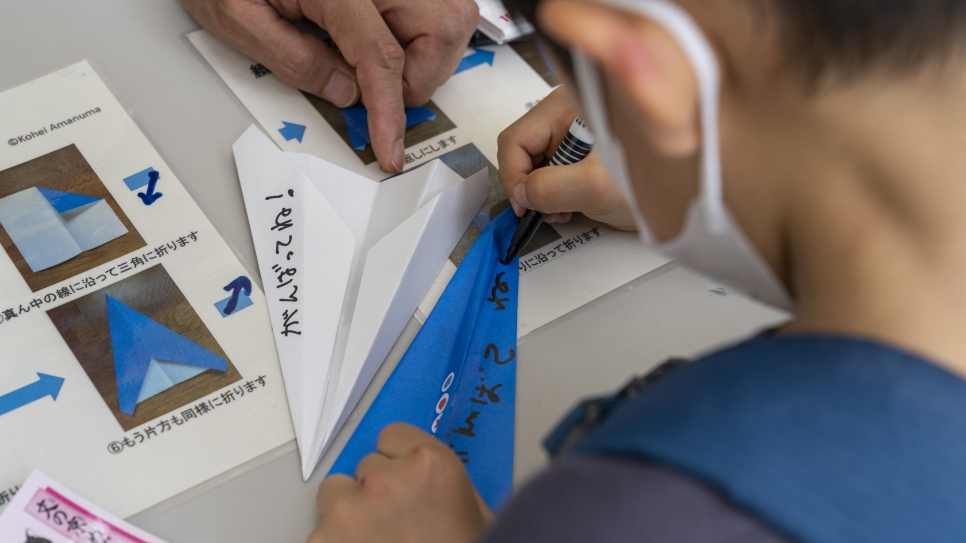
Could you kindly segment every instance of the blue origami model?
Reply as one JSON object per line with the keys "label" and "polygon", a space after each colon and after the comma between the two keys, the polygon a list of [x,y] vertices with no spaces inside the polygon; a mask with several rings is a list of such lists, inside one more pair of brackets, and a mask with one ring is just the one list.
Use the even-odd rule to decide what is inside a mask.
{"label": "blue origami model", "polygon": [[[343,109],[344,117],[346,121],[352,147],[358,150],[363,150],[371,141],[369,132],[367,111],[364,105],[360,104]],[[435,120],[436,114],[432,111],[424,107],[414,107],[410,108],[405,108],[406,120],[406,129],[424,121],[431,120]]]}
{"label": "blue origami model", "polygon": [[127,233],[127,229],[104,199],[38,187],[32,187],[0,199],[0,222],[32,271],[37,272],[64,262],[86,251],[102,245]]}
{"label": "blue origami model", "polygon": [[451,447],[464,463],[471,479],[487,504],[494,509],[511,493],[514,439],[518,278],[518,259],[504,266],[499,259],[505,253],[518,221],[511,208],[488,225],[467,254],[422,328],[369,409],[333,466],[331,473],[353,474],[358,463],[364,456],[375,451],[379,433],[390,423],[405,422],[431,433]]}
{"label": "blue origami model", "polygon": [[226,360],[129,307],[106,294],[109,325],[114,359],[120,408],[123,413],[133,415],[137,404],[209,369],[227,371]]}

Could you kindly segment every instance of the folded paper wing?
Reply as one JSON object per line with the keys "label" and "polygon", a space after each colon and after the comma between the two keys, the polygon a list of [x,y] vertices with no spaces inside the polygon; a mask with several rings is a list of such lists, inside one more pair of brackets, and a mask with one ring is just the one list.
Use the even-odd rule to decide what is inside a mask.
{"label": "folded paper wing", "polygon": [[[465,180],[437,161],[383,182],[372,181],[313,156],[281,152],[257,127],[250,127],[233,146],[262,279],[268,299],[276,341],[306,480],[361,395],[488,194],[488,176],[485,170]],[[286,277],[279,277],[278,266],[297,269],[299,300],[287,301],[273,295]],[[283,314],[297,310],[302,334],[285,334]],[[283,232],[271,228],[284,210],[294,224]]]}
{"label": "folded paper wing", "polygon": [[331,473],[353,474],[359,461],[368,454],[375,452],[379,433],[390,423],[405,422],[435,435],[452,448],[464,462],[473,482],[488,505],[495,509],[510,493],[512,482],[516,368],[515,360],[518,280],[517,261],[504,265],[498,260],[508,244],[517,221],[511,210],[507,210],[487,227],[467,254],[419,333],[367,412],[332,468]]}
{"label": "folded paper wing", "polygon": [[[338,409],[329,411],[337,416],[327,422],[323,443],[317,443],[313,455],[318,461],[346,420],[439,272],[454,247],[486,198],[488,188],[486,171],[476,174],[434,196],[415,213],[371,248],[368,253],[353,320],[333,402]],[[457,175],[439,162],[429,164],[423,168],[444,168],[448,174]],[[425,197],[442,187],[429,185]]]}
{"label": "folded paper wing", "polygon": [[[363,186],[333,185],[334,190],[345,190],[344,196],[326,200],[309,178],[257,128],[251,127],[234,145],[235,156],[263,284],[267,299],[289,405],[300,450],[310,447],[321,409],[337,335],[342,323],[343,308],[357,241],[358,217],[363,207],[340,209],[342,216],[331,203],[355,202],[366,195]],[[280,231],[273,228],[277,217],[287,209],[293,227]],[[276,271],[282,267],[296,269],[292,284],[279,288],[287,279]],[[328,179],[341,173],[323,167],[321,171],[312,171],[313,176]],[[290,328],[286,335],[285,315],[293,316],[288,322],[298,321],[301,329]],[[298,286],[293,301],[292,285]]]}
{"label": "folded paper wing", "polygon": [[127,233],[127,229],[104,199],[38,187],[31,187],[0,199],[0,221],[32,271],[37,272],[67,261],[83,252],[104,244]]}
{"label": "folded paper wing", "polygon": [[209,369],[227,371],[227,361],[219,356],[131,308],[107,294],[106,301],[120,407],[123,413],[133,415],[137,404],[175,385],[185,381]]}

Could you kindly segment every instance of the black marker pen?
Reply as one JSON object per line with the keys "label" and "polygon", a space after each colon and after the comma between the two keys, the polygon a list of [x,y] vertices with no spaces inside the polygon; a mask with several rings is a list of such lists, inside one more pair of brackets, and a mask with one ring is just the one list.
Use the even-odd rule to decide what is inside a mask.
{"label": "black marker pen", "polygon": [[[578,116],[569,128],[568,133],[556,151],[548,165],[553,166],[574,164],[584,159],[590,152],[594,139],[592,134],[584,121]],[[530,209],[520,220],[513,236],[506,255],[501,261],[505,265],[519,256],[520,252],[530,241],[545,218],[546,214]]]}

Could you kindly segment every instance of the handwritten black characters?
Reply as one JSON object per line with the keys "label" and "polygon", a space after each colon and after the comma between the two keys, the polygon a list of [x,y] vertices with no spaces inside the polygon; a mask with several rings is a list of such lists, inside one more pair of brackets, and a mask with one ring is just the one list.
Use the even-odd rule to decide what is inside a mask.
{"label": "handwritten black characters", "polygon": [[282,315],[283,319],[283,329],[280,333],[285,336],[288,337],[289,334],[301,335],[301,332],[296,330],[291,330],[290,328],[300,323],[298,321],[292,320],[297,312],[299,310],[295,309],[290,313],[288,310],[284,310]]}
{"label": "handwritten black characters", "polygon": [[[282,243],[281,241],[276,241],[275,255],[280,255],[280,247],[288,247],[292,242],[293,236],[290,234],[286,243]],[[286,261],[290,260],[294,253],[293,251],[287,251]]]}
{"label": "handwritten black characters", "polygon": [[282,220],[283,217],[287,217],[292,214],[292,209],[283,207],[281,211],[276,215],[275,221],[275,225],[271,227],[271,230],[280,232],[293,226],[293,222],[292,219],[288,219]]}
{"label": "handwritten black characters", "polygon": [[463,435],[469,437],[476,437],[476,434],[474,433],[475,423],[473,422],[481,413],[477,411],[472,411],[471,413],[465,420],[466,428],[462,427],[453,429],[452,433]]}
{"label": "handwritten black characters", "polygon": [[503,281],[502,278],[505,272],[500,272],[495,279],[495,284],[491,291],[491,297],[486,300],[496,304],[495,311],[505,310],[506,308],[503,302],[509,301],[510,297],[502,298],[498,294],[505,294],[509,292],[510,288],[507,282]]}
{"label": "handwritten black characters", "polygon": [[280,303],[281,302],[297,302],[298,300],[296,296],[297,291],[298,289],[298,285],[292,285],[293,289],[293,290],[290,296],[285,298],[279,298]]}
{"label": "handwritten black characters", "polygon": [[468,456],[470,452],[466,451],[457,451],[453,448],[456,446],[453,444],[449,444],[449,447],[454,450],[454,453],[459,457],[463,464],[465,464],[469,462],[469,458],[463,458]]}
{"label": "handwritten black characters", "polygon": [[[284,196],[282,194],[278,194],[280,195],[269,196],[265,198],[265,200],[269,200],[281,198]],[[291,197],[295,196],[294,195],[294,190],[292,189],[288,189],[287,194]]]}
{"label": "handwritten black characters", "polygon": [[496,403],[500,401],[500,397],[496,392],[499,388],[503,386],[502,383],[494,385],[492,388],[487,388],[486,385],[481,383],[479,386],[475,387],[475,390],[479,392],[477,398],[482,398],[486,396],[489,402]]}
{"label": "handwritten black characters", "polygon": [[281,288],[289,284],[294,280],[290,278],[288,281],[282,282],[286,276],[290,277],[295,275],[297,272],[297,268],[287,268],[283,269],[281,266],[277,265],[273,265],[272,270],[278,273],[277,280],[279,284],[275,288]]}
{"label": "handwritten black characters", "polygon": [[493,356],[494,362],[499,365],[503,365],[508,363],[512,361],[515,357],[515,353],[514,349],[510,348],[509,351],[509,356],[504,360],[500,359],[499,349],[496,345],[491,343],[487,347],[485,351],[485,358],[489,359],[492,352]]}
{"label": "handwritten black characters", "polygon": [[[294,267],[288,267],[285,263],[290,262],[295,254],[295,248],[300,245],[294,242],[295,234],[280,234],[275,243],[275,255],[285,254],[285,261],[281,263],[272,265],[271,270],[277,274],[277,281],[276,290],[288,286],[292,292],[286,297],[277,298],[281,302],[298,302],[297,294],[298,290],[298,284],[294,283],[298,269]],[[279,233],[294,226],[293,208],[281,207],[274,220],[274,225],[270,229]],[[287,338],[290,334],[301,335],[301,331],[294,327],[301,323],[293,318],[299,309],[285,310],[282,314],[283,321],[282,330],[277,333]],[[294,189],[289,189],[283,194],[265,196],[265,201],[284,198],[286,194],[294,199],[295,193]],[[285,235],[287,239],[280,238]],[[285,290],[279,294],[284,295]]]}

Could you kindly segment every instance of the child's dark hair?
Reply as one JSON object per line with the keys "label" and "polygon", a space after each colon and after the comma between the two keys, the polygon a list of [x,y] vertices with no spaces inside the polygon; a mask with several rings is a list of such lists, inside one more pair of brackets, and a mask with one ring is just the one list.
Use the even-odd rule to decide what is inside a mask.
{"label": "child's dark hair", "polygon": [[754,0],[765,10],[778,16],[792,60],[801,62],[806,73],[812,80],[826,76],[834,78],[847,77],[878,67],[901,71],[913,68],[928,60],[948,58],[962,47],[966,20],[966,0]]}
{"label": "child's dark hair", "polygon": [[[811,82],[827,79],[842,80],[878,67],[901,71],[911,69],[930,59],[945,59],[958,52],[966,42],[966,0],[739,0],[751,6],[755,13],[762,18],[762,25],[777,19],[790,58]],[[541,0],[507,0],[507,7],[531,21],[535,21],[536,6]]]}

